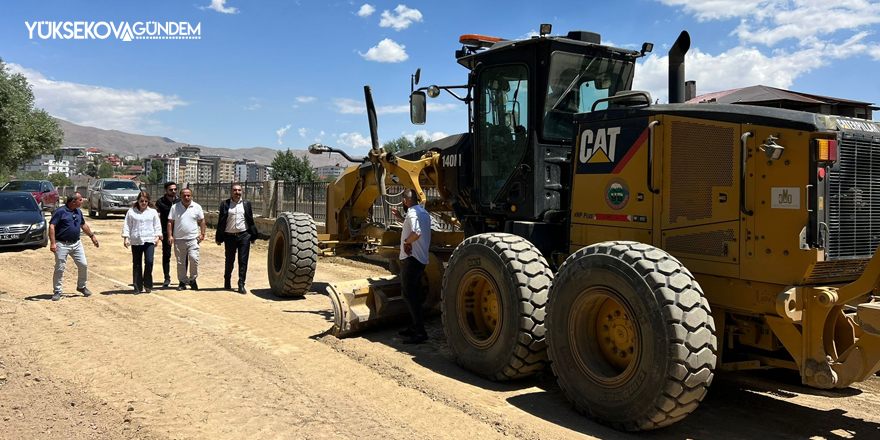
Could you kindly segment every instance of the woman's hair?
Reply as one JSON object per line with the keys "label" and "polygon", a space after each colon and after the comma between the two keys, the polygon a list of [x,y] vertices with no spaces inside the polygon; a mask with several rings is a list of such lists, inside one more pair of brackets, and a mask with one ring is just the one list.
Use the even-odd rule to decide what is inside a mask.
{"label": "woman's hair", "polygon": [[145,191],[141,191],[138,195],[133,205],[132,204],[132,208],[138,208],[139,204],[139,200],[144,199],[146,199],[148,203],[148,207],[151,208],[156,209],[156,207],[152,201],[151,202],[151,197],[149,193]]}

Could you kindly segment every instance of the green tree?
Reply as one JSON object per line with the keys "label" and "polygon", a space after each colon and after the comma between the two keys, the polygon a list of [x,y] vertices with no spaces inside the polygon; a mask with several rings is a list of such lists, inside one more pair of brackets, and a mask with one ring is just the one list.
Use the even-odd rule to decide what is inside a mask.
{"label": "green tree", "polygon": [[86,167],[84,173],[92,177],[97,177],[98,175],[98,167],[93,163],[89,163]]}
{"label": "green tree", "polygon": [[300,157],[293,154],[289,148],[285,151],[278,151],[271,165],[273,168],[271,172],[271,178],[274,180],[282,180],[288,182],[294,182],[307,183],[316,182],[320,179],[307,157]]}
{"label": "green tree", "polygon": [[98,177],[103,178],[109,178],[113,176],[114,172],[112,165],[108,162],[103,162],[98,169]]}
{"label": "green tree", "polygon": [[58,124],[46,111],[35,107],[32,90],[25,77],[20,74],[10,74],[5,63],[0,58],[0,171],[11,171],[17,169],[37,155],[50,152],[62,145],[63,133]]}
{"label": "green tree", "polygon": [[164,163],[160,160],[152,160],[150,166],[151,164],[151,170],[146,177],[147,183],[154,184],[164,183],[165,170]]}
{"label": "green tree", "polygon": [[26,172],[17,172],[13,174],[15,179],[22,180],[47,180],[47,175],[39,171],[28,171]]}
{"label": "green tree", "polygon": [[58,173],[50,174],[46,180],[50,182],[56,187],[69,186],[73,186],[73,181],[64,174],[65,173]]}
{"label": "green tree", "polygon": [[396,139],[390,140],[383,144],[384,150],[389,153],[397,153],[404,150],[420,147],[430,142],[427,139],[420,135],[415,136],[414,140],[411,140],[404,135]]}

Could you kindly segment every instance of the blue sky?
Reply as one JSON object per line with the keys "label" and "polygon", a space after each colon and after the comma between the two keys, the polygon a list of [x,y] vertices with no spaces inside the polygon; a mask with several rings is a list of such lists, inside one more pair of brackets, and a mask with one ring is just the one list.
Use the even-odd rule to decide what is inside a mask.
{"label": "blue sky", "polygon": [[[639,61],[634,87],[666,102],[666,53],[682,29],[691,32],[692,44],[687,60],[687,79],[697,80],[698,94],[758,84],[880,104],[876,73],[880,63],[880,0],[821,0],[648,0],[523,2],[517,1],[356,1],[206,0],[130,2],[126,1],[35,0],[0,4],[0,56],[13,71],[25,74],[33,86],[37,104],[56,116],[78,124],[172,138],[177,141],[223,148],[265,147],[302,149],[317,141],[360,155],[368,148],[369,131],[363,107],[363,85],[371,84],[378,111],[380,140],[419,133],[436,138],[466,130],[466,107],[447,95],[429,102],[428,123],[422,127],[409,124],[408,105],[410,77],[417,67],[422,67],[422,84],[464,84],[467,71],[453,60],[460,34],[477,33],[516,40],[534,33],[542,22],[553,24],[553,34],[566,34],[570,29],[600,32],[603,42],[637,50],[645,40],[655,43],[655,53]],[[199,40],[42,39],[25,24],[37,22],[187,22],[200,28]]]}

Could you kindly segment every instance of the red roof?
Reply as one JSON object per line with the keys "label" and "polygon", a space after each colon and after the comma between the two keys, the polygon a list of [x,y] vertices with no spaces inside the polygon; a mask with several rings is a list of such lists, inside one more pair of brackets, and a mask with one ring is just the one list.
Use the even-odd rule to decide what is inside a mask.
{"label": "red roof", "polygon": [[86,151],[90,152],[100,152],[100,150],[96,148],[91,148]]}
{"label": "red roof", "polygon": [[135,178],[139,176],[135,175],[114,175],[113,178],[125,179],[129,179],[130,180]]}

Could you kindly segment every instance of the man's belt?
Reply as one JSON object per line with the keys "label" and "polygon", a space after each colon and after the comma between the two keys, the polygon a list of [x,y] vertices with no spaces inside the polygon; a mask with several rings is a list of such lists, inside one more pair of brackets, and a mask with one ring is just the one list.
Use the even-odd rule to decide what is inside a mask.
{"label": "man's belt", "polygon": [[239,236],[243,234],[247,233],[247,231],[242,231],[238,232],[226,232],[225,234],[229,236]]}

